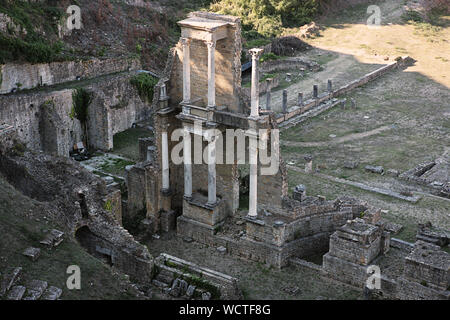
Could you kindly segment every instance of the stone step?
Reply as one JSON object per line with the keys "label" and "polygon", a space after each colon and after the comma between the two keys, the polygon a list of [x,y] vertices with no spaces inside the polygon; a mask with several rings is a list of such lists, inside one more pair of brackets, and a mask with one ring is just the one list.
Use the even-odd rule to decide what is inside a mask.
{"label": "stone step", "polygon": [[18,280],[20,277],[22,271],[22,267],[17,267],[9,273],[4,275],[0,286],[0,297],[4,296]]}
{"label": "stone step", "polygon": [[155,279],[153,281],[152,279],[152,284],[156,286],[156,287],[163,288],[168,288],[168,285],[166,283],[159,281]]}
{"label": "stone step", "polygon": [[15,286],[13,287],[12,287],[8,294],[7,299],[8,300],[21,300],[26,291],[26,287],[22,286]]}
{"label": "stone step", "polygon": [[38,300],[42,295],[47,288],[48,287],[48,283],[44,281],[38,280],[31,280],[27,285],[27,291],[25,296],[22,300]]}
{"label": "stone step", "polygon": [[42,295],[41,298],[41,300],[55,300],[59,299],[62,294],[62,289],[53,286],[49,286]]}

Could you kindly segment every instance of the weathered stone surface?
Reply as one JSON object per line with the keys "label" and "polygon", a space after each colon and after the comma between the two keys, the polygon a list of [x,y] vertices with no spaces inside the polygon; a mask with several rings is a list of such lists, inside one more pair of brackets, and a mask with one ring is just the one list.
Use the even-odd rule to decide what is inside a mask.
{"label": "weathered stone surface", "polygon": [[36,261],[39,258],[41,250],[38,248],[28,247],[30,248],[25,249],[23,253],[22,254],[27,257],[29,257],[32,261]]}
{"label": "weathered stone surface", "polygon": [[35,300],[39,299],[47,288],[48,284],[47,282],[39,280],[31,280],[27,285],[27,289],[26,294],[23,300]]}
{"label": "weathered stone surface", "polygon": [[186,292],[186,296],[190,298],[192,298],[194,294],[196,288],[197,287],[193,285],[189,285]]}
{"label": "weathered stone surface", "polygon": [[377,166],[367,165],[366,167],[365,165],[365,170],[369,172],[380,174],[383,174],[384,172],[384,168],[381,166]]}
{"label": "weathered stone surface", "polygon": [[22,271],[22,267],[16,267],[10,272],[4,275],[3,276],[1,284],[0,292],[0,296],[3,296],[7,291],[11,289],[11,288],[19,279]]}
{"label": "weathered stone surface", "polygon": [[210,300],[211,298],[211,293],[207,292],[204,292],[202,295],[202,300]]}
{"label": "weathered stone surface", "polygon": [[356,169],[359,165],[359,161],[355,160],[351,161],[347,161],[345,162],[343,167],[347,169]]}
{"label": "weathered stone surface", "polygon": [[63,236],[64,236],[64,232],[54,229],[50,231],[40,243],[46,245],[50,247],[55,247],[59,245],[64,239]]}
{"label": "weathered stone surface", "polygon": [[58,300],[61,296],[63,292],[63,290],[54,286],[51,286],[47,288],[47,289],[43,294],[41,297],[41,300]]}
{"label": "weathered stone surface", "polygon": [[8,293],[7,298],[7,300],[21,300],[26,291],[26,287],[22,286],[13,286]]}

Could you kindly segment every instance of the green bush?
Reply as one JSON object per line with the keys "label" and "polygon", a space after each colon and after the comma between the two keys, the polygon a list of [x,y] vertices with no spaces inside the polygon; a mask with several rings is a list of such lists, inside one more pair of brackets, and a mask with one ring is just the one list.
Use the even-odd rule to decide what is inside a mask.
{"label": "green bush", "polygon": [[263,62],[271,60],[277,60],[281,58],[281,57],[271,52],[270,53],[266,53],[261,56],[260,61],[261,62]]}
{"label": "green bush", "polygon": [[[228,14],[238,16],[242,19],[244,33],[253,30],[264,37],[271,37],[280,35],[285,27],[296,27],[311,22],[312,17],[319,11],[319,0],[218,0],[210,6],[210,10],[222,14]],[[255,35],[247,34],[254,38]]]}
{"label": "green bush", "polygon": [[61,54],[63,46],[62,42],[57,42],[52,45],[41,40],[23,40],[19,38],[10,38],[0,34],[0,63],[6,63],[7,61],[16,60],[21,58],[28,62],[35,63],[43,63],[55,61],[61,59],[60,53]]}
{"label": "green bush", "polygon": [[81,123],[85,123],[87,119],[88,111],[88,107],[90,104],[92,100],[91,94],[88,92],[83,88],[78,88],[73,92],[72,96],[73,100],[73,107],[71,113],[71,117],[74,117],[78,119]]}
{"label": "green bush", "polygon": [[131,78],[130,83],[136,87],[141,98],[150,102],[153,100],[154,88],[154,86],[158,83],[158,79],[150,74],[146,73],[141,73]]}

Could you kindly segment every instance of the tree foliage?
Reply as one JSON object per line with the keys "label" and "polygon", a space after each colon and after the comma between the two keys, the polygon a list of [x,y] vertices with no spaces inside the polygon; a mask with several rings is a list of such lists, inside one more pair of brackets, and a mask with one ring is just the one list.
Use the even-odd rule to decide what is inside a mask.
{"label": "tree foliage", "polygon": [[260,35],[267,37],[276,36],[280,34],[284,27],[296,27],[310,22],[314,15],[318,12],[321,0],[218,0],[211,5],[210,9],[217,13],[233,15],[241,17],[243,26],[243,30],[248,32],[254,30]]}

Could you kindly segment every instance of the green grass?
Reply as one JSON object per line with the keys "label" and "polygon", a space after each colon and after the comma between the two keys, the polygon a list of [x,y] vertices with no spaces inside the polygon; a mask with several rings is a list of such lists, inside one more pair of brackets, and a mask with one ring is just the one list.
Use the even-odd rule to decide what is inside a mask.
{"label": "green grass", "polygon": [[133,161],[117,158],[110,158],[98,167],[103,171],[103,172],[112,174],[119,175],[123,174],[126,166],[135,164],[135,162]]}
{"label": "green grass", "polygon": [[139,158],[139,143],[138,139],[141,138],[151,137],[154,133],[144,128],[132,128],[119,133],[113,136],[114,153],[115,153],[133,160],[137,161]]}

